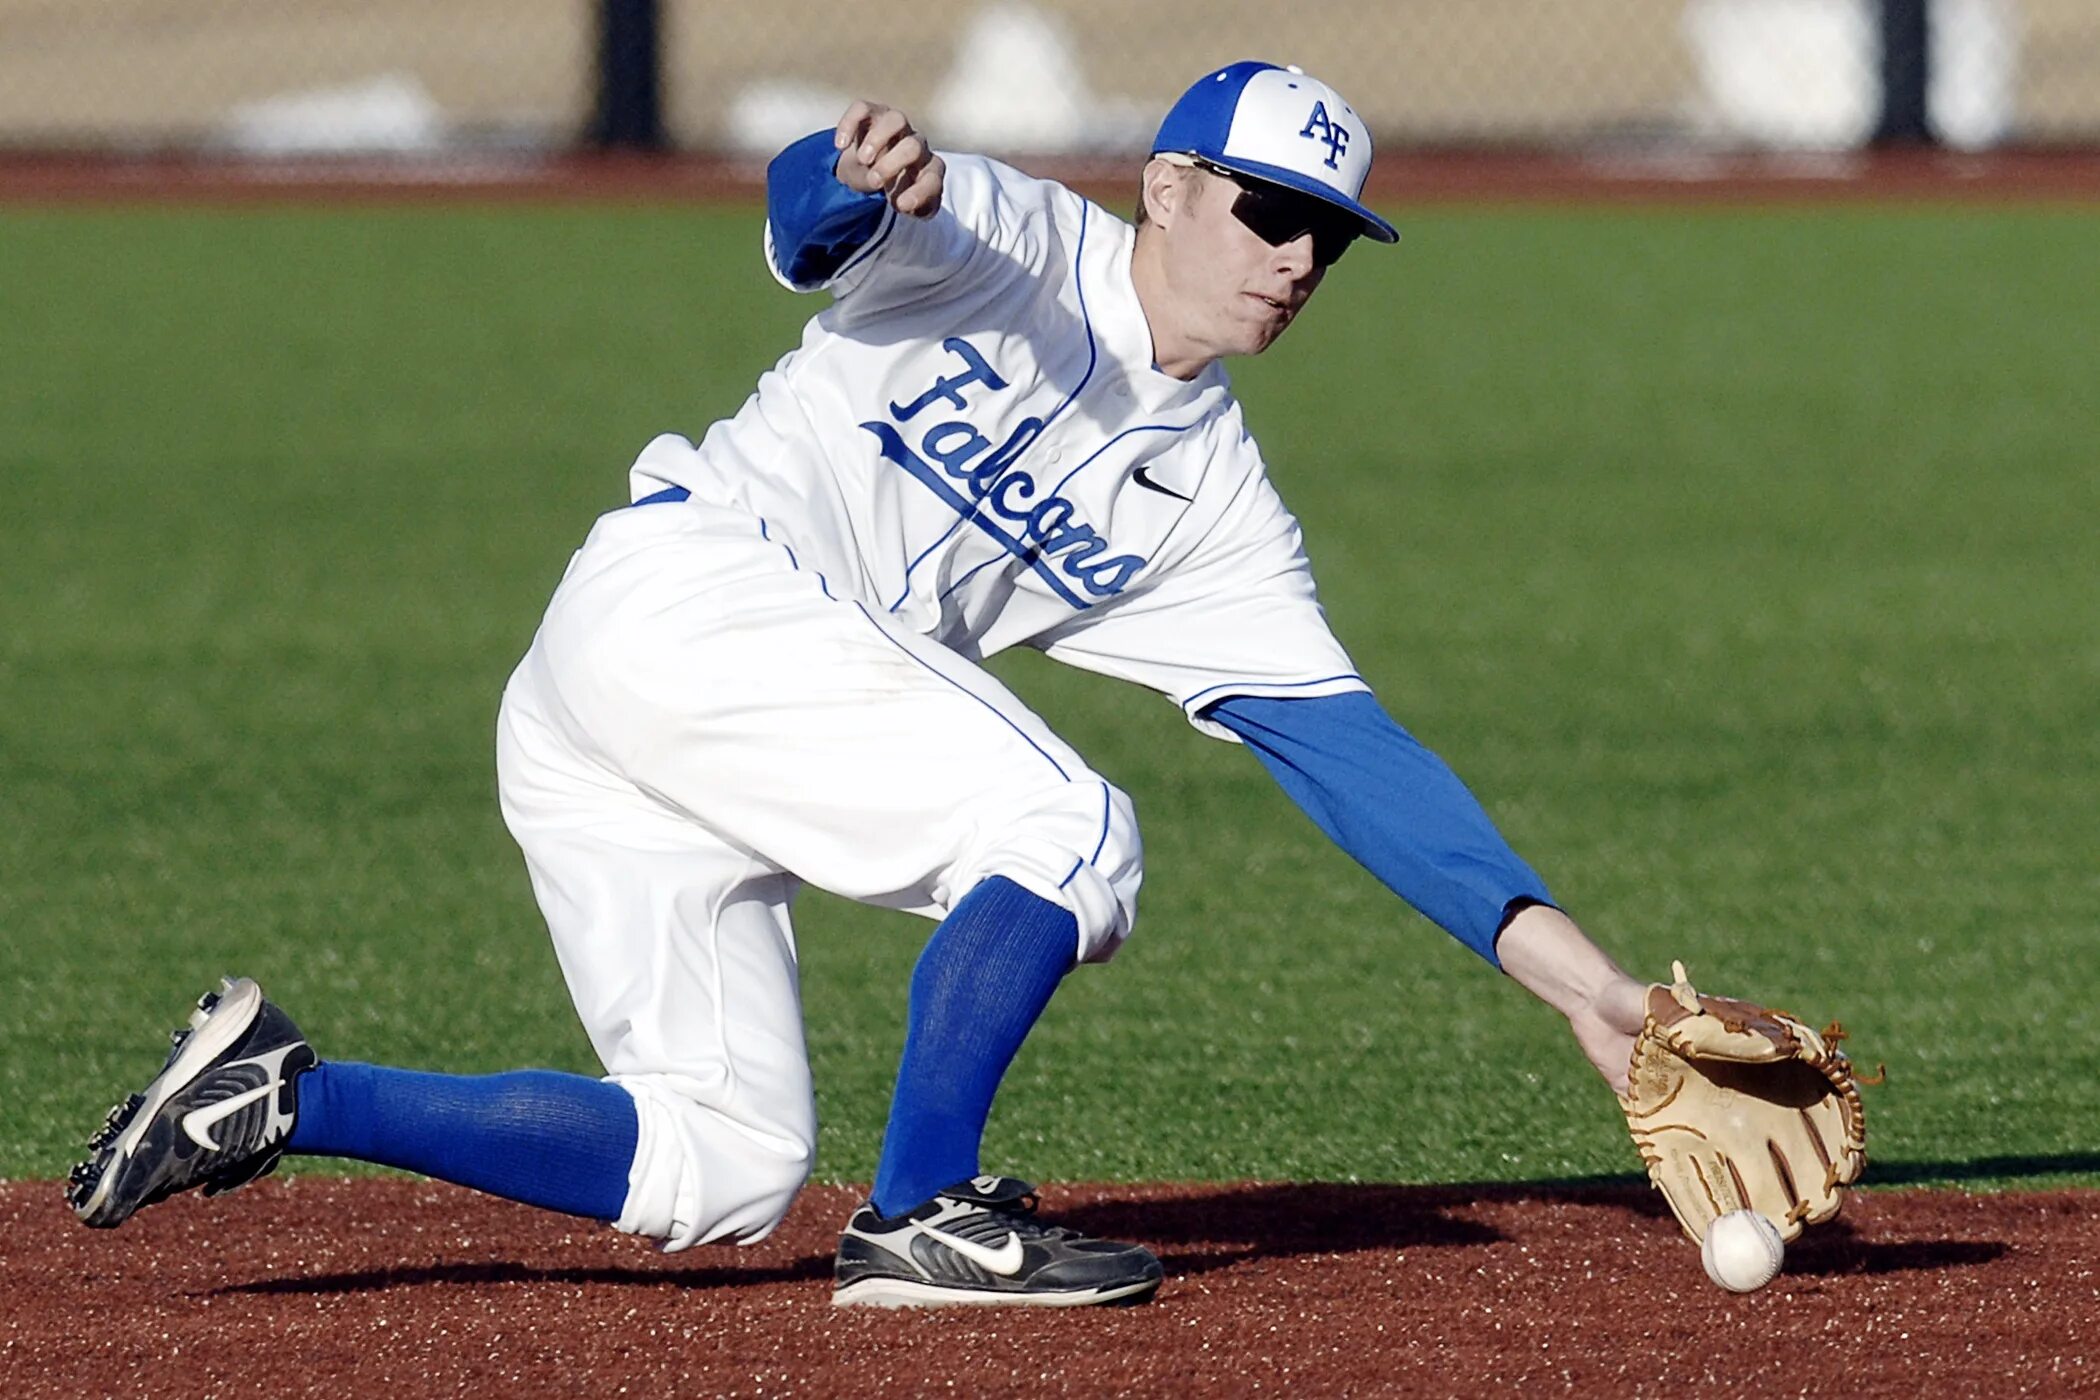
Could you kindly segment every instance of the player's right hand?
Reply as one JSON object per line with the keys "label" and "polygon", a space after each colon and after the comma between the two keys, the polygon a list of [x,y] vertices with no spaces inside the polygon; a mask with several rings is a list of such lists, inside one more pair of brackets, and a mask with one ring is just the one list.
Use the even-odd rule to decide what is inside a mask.
{"label": "player's right hand", "polygon": [[858,99],[846,111],[836,128],[834,142],[839,153],[834,170],[842,183],[861,193],[881,192],[900,213],[921,218],[930,217],[940,209],[946,165],[915,130],[902,110]]}

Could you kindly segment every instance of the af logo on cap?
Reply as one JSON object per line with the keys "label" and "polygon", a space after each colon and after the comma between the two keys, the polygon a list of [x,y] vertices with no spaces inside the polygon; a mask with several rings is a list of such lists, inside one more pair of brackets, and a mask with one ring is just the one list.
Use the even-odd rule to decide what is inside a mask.
{"label": "af logo on cap", "polygon": [[1334,122],[1328,115],[1324,101],[1316,100],[1306,124],[1300,133],[1301,137],[1322,139],[1327,143],[1329,153],[1324,163],[1328,168],[1339,169],[1338,157],[1347,150],[1350,133],[1348,129]]}
{"label": "af logo on cap", "polygon": [[1390,244],[1399,237],[1392,226],[1360,202],[1372,161],[1372,144],[1364,123],[1335,88],[1296,69],[1247,60],[1210,73],[1190,87],[1167,114],[1153,143],[1153,154],[1174,153],[1198,157],[1232,171],[1294,189],[1345,209],[1363,219],[1367,237]]}

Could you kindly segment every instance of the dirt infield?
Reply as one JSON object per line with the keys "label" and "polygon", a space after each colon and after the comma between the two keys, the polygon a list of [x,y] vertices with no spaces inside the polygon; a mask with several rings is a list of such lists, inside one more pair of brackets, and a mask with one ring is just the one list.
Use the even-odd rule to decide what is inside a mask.
{"label": "dirt infield", "polygon": [[1144,1307],[1025,1313],[835,1311],[828,1301],[833,1234],[856,1198],[838,1187],[808,1191],[779,1233],[757,1246],[662,1255],[637,1240],[431,1183],[306,1177],[265,1183],[224,1200],[176,1199],[107,1234],[79,1228],[50,1182],[0,1184],[0,1393],[12,1397],[104,1395],[449,1395],[1154,1394],[1685,1394],[1704,1384],[1721,1393],[1942,1396],[2100,1394],[2100,1193],[1887,1192],[1855,1196],[1842,1220],[1795,1245],[1782,1278],[1755,1296],[1720,1293],[1646,1189],[1269,1185],[1053,1189],[1049,1205],[1064,1221],[1153,1246],[1168,1267],[1160,1297]]}
{"label": "dirt infield", "polygon": [[[1519,202],[1676,204],[1883,201],[1954,203],[2034,202],[2100,204],[2100,151],[2067,149],[1969,154],[1941,151],[1897,151],[1826,155],[1740,156],[1688,153],[1398,152],[1380,159],[1370,197],[1395,205]],[[762,199],[764,171],[759,164],[699,157],[618,155],[464,156],[408,160],[231,161],[175,158],[141,159],[0,153],[0,204],[377,202],[650,203]],[[1134,190],[1138,161],[1024,161],[1031,171],[1066,182],[1120,207]]]}

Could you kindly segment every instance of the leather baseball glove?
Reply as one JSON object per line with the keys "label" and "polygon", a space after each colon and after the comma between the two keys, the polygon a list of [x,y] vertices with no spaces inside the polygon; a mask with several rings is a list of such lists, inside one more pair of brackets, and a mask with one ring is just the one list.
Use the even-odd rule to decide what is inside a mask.
{"label": "leather baseball glove", "polygon": [[1739,1209],[1755,1210],[1773,1222],[1787,1241],[1839,1213],[1844,1187],[1858,1180],[1865,1166],[1864,1109],[1849,1059],[1837,1046],[1844,1032],[1834,1023],[1820,1034],[1789,1014],[1739,1000],[1697,995],[1681,963],[1673,963],[1674,985],[1650,987],[1645,1024],[1635,1040],[1622,1108],[1652,1183],[1664,1194],[1686,1235],[1699,1243],[1717,1216]]}

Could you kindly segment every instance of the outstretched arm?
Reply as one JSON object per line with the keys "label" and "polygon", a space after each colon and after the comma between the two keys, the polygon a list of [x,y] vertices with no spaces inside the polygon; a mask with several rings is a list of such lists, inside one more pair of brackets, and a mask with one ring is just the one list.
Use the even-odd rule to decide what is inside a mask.
{"label": "outstretched arm", "polygon": [[1209,708],[1204,715],[1242,738],[1284,790],[1331,839],[1413,907],[1491,964],[1500,965],[1496,939],[1520,908],[1553,902],[1545,884],[1511,849],[1472,793],[1442,760],[1393,721],[1371,694],[1359,692],[1299,700],[1237,696]]}
{"label": "outstretched arm", "polygon": [[1413,906],[1566,1017],[1579,1045],[1615,1093],[1624,1091],[1633,1035],[1639,1030],[1646,985],[1627,976],[1550,899],[1543,883],[1509,847],[1472,794],[1445,764],[1392,720],[1372,696],[1360,693],[1309,699],[1231,698],[1205,712],[1246,741],[1292,799],[1340,846]]}

